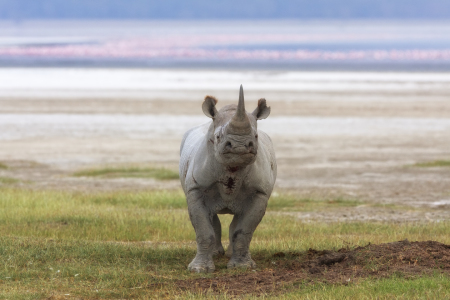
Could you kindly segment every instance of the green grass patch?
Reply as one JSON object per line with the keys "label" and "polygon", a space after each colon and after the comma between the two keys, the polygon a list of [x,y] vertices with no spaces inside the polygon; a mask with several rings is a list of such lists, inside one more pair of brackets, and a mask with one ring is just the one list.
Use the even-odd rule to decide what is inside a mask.
{"label": "green grass patch", "polygon": [[0,169],[8,169],[8,166],[3,163],[0,162]]}
{"label": "green grass patch", "polygon": [[268,209],[276,211],[311,211],[323,209],[329,209],[343,207],[353,207],[364,204],[364,203],[358,200],[352,199],[337,198],[329,199],[300,198],[294,195],[273,195],[270,199],[268,205]]}
{"label": "green grass patch", "polygon": [[[109,241],[140,241],[171,242],[194,241],[195,237],[188,215],[185,197],[182,191],[120,192],[108,192],[90,193],[51,191],[30,191],[4,188],[0,190],[0,234],[27,237],[35,237],[70,240]],[[264,247],[270,246],[274,236],[278,237],[274,247],[278,247],[280,242],[289,248],[330,247],[342,247],[349,243],[361,245],[370,242],[375,243],[399,240],[406,238],[413,240],[429,239],[450,241],[450,229],[445,223],[403,224],[369,223],[303,223],[293,215],[273,213],[284,209],[282,201],[278,199],[273,209],[270,205],[255,235],[255,240],[267,242]],[[223,225],[224,240],[228,237],[227,227],[233,217],[229,215],[220,215]],[[323,209],[329,201],[308,202],[308,209],[314,209],[313,203],[317,204],[317,209]],[[286,207],[291,208],[293,203],[286,200]],[[340,237],[330,241],[329,236]]]}
{"label": "green grass patch", "polygon": [[[241,270],[226,270],[226,259],[216,259],[216,274],[192,274],[187,271],[186,267],[195,254],[195,246],[183,244],[158,244],[147,246],[136,244],[126,244],[88,241],[75,241],[12,237],[0,237],[0,256],[2,268],[0,268],[0,298],[44,298],[53,295],[62,296],[68,294],[73,297],[104,298],[135,298],[139,297],[181,299],[231,299],[225,295],[219,296],[184,293],[176,289],[175,281],[204,277],[215,277],[230,274],[237,274],[245,272]],[[271,299],[447,299],[450,293],[450,281],[448,275],[436,273],[435,274],[406,279],[401,276],[392,276],[388,278],[378,279],[351,280],[348,285],[334,285],[321,281],[297,283],[286,286],[282,294],[264,297]],[[259,269],[271,268],[274,250],[261,249],[259,245],[252,249],[253,256],[259,264]],[[260,299],[259,297],[242,295],[243,299]]]}
{"label": "green grass patch", "polygon": [[161,247],[152,248],[135,245],[126,245],[85,241],[53,241],[44,239],[0,237],[0,256],[1,260],[0,277],[0,298],[46,298],[52,295],[61,297],[68,294],[73,297],[83,297],[100,299],[109,298],[135,298],[147,294],[150,290],[154,291],[150,295],[155,296],[155,290],[152,285],[163,283],[170,288],[173,279],[184,279],[190,275],[185,266],[195,253],[194,249],[181,246]]}
{"label": "green grass patch", "polygon": [[171,192],[107,193],[97,193],[91,194],[48,191],[27,191],[3,189],[0,194],[0,233],[24,236],[66,239],[107,240],[126,241],[149,240],[159,241],[164,240],[181,240],[185,234],[192,236],[192,231],[187,214],[186,206],[184,195],[181,191]]}
{"label": "green grass patch", "polygon": [[435,161],[425,162],[419,163],[417,163],[413,166],[420,167],[450,167],[450,160],[437,160]]}
{"label": "green grass patch", "polygon": [[14,178],[8,177],[4,177],[0,176],[0,184],[5,184],[5,185],[9,184],[13,184],[19,182],[19,180]]}
{"label": "green grass patch", "polygon": [[[244,271],[226,269],[227,258],[216,260],[216,273],[206,275],[189,273],[186,269],[196,252],[195,234],[189,219],[184,195],[181,191],[117,192],[88,193],[51,191],[33,191],[1,188],[0,196],[0,298],[35,298],[62,297],[67,294],[80,298],[167,298],[171,299],[202,298],[201,295],[182,292],[174,287],[177,280],[239,273]],[[329,204],[328,200],[314,201],[310,203],[280,196],[271,207],[256,231],[251,246],[251,252],[260,269],[271,268],[274,254],[278,252],[301,252],[310,249],[334,249],[403,240],[433,240],[450,244],[450,222],[420,223],[305,223],[293,216],[271,211],[283,211],[283,198],[287,207],[298,209],[304,204],[310,209],[314,209],[314,202],[321,210],[331,205],[353,206],[352,202],[343,201]],[[337,286],[324,283],[308,283],[285,291],[290,294],[274,296],[287,299],[351,299],[408,297],[437,298],[448,298],[448,277],[438,274],[407,280],[403,278],[369,279],[344,286]],[[226,247],[231,216],[221,215],[223,234],[222,239]],[[226,295],[218,298],[227,299]]]}
{"label": "green grass patch", "polygon": [[450,277],[444,274],[436,273],[435,274],[409,279],[396,276],[375,280],[371,279],[366,279],[355,283],[351,282],[347,286],[343,285],[331,285],[324,283],[311,284],[307,283],[297,286],[295,291],[276,297],[269,297],[269,299],[275,298],[278,299],[403,299],[407,300],[412,299],[446,299],[450,298]]}
{"label": "green grass patch", "polygon": [[150,168],[128,167],[108,167],[104,168],[83,170],[74,173],[74,176],[100,177],[113,178],[154,178],[160,180],[166,180],[179,179],[179,173],[165,168]]}

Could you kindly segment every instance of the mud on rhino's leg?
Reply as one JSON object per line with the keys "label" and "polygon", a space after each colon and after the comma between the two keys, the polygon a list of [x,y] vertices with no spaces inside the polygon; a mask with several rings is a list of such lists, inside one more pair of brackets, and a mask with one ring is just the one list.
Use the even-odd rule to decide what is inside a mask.
{"label": "mud on rhino's leg", "polygon": [[215,247],[213,253],[213,255],[223,255],[224,253],[224,249],[222,245],[221,240],[222,230],[220,220],[217,214],[213,216],[213,218],[212,222],[215,235]]}
{"label": "mud on rhino's leg", "polygon": [[233,247],[231,258],[227,266],[229,268],[242,267],[249,268],[255,268],[256,264],[251,258],[249,251],[249,247],[254,231],[264,216],[267,204],[268,198],[266,195],[260,194],[258,193],[250,200],[249,205],[245,208],[241,214],[235,216],[237,220],[236,226],[232,235],[232,249]]}
{"label": "mud on rhino's leg", "polygon": [[204,204],[203,194],[197,190],[193,190],[188,193],[187,198],[188,210],[190,219],[196,234],[197,250],[197,254],[188,267],[189,271],[202,272],[213,272],[215,268],[213,260],[213,253],[215,246],[215,234],[212,223],[213,219],[213,215]]}
{"label": "mud on rhino's leg", "polygon": [[230,258],[231,258],[233,251],[233,242],[232,240],[233,234],[235,231],[238,220],[238,217],[235,215],[233,218],[229,228],[229,245],[228,247],[225,255]]}

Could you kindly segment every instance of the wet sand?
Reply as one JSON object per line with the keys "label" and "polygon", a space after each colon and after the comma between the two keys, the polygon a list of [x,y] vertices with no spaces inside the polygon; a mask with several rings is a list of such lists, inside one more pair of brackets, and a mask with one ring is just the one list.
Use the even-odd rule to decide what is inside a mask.
{"label": "wet sand", "polygon": [[[21,179],[20,186],[38,189],[91,190],[110,190],[115,189],[142,190],[180,187],[177,181],[164,182],[151,179],[107,179],[75,178],[70,175],[77,169],[109,165],[152,165],[177,169],[179,146],[183,132],[195,125],[210,120],[201,113],[201,102],[205,94],[212,94],[219,99],[218,107],[237,101],[238,83],[233,90],[234,81],[247,79],[246,97],[247,110],[251,111],[259,98],[265,97],[272,108],[271,117],[259,123],[259,128],[269,133],[274,142],[279,170],[276,188],[277,193],[294,193],[302,197],[340,197],[357,199],[370,204],[409,206],[402,216],[372,207],[361,207],[351,211],[298,214],[299,218],[306,220],[362,220],[366,219],[389,220],[438,220],[450,218],[450,167],[426,168],[412,167],[417,162],[450,159],[450,75],[445,73],[407,76],[403,74],[387,73],[361,79],[357,72],[345,76],[313,73],[314,85],[306,74],[265,74],[262,79],[255,75],[238,73],[224,84],[215,84],[226,79],[213,72],[203,89],[199,83],[190,88],[169,88],[163,84],[172,80],[170,76],[162,84],[163,88],[143,90],[132,86],[116,87],[106,90],[92,88],[92,95],[78,83],[79,90],[64,84],[46,89],[27,89],[24,83],[0,91],[0,161],[9,166],[6,170],[0,169],[0,175]],[[273,76],[292,78],[288,86],[282,79],[271,88],[270,81]]]}

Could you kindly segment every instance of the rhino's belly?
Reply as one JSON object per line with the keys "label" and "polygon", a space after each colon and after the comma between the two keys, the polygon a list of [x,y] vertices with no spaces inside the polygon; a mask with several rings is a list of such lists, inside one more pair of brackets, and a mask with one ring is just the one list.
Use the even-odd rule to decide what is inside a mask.
{"label": "rhino's belly", "polygon": [[217,212],[217,214],[234,214],[229,208],[225,208]]}
{"label": "rhino's belly", "polygon": [[223,192],[220,187],[221,183],[217,183],[212,186],[204,191],[204,202],[210,209],[212,213],[217,214],[240,214],[247,201],[251,200],[252,196],[246,189],[241,188],[237,190],[232,194],[228,194]]}

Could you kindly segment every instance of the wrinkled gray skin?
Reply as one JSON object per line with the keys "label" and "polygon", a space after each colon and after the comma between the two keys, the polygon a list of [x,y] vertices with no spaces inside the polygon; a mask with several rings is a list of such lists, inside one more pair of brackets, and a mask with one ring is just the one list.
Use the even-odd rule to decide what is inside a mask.
{"label": "wrinkled gray skin", "polygon": [[185,134],[181,145],[180,174],[181,183],[187,199],[189,216],[196,233],[197,249],[197,255],[189,265],[189,270],[197,272],[212,272],[215,268],[212,255],[224,254],[224,249],[221,242],[221,225],[217,214],[234,214],[229,230],[230,244],[225,255],[231,258],[228,264],[228,268],[241,267],[248,267],[252,268],[256,266],[249,253],[249,246],[254,232],[264,215],[275,182],[277,170],[275,156],[271,140],[267,134],[257,129],[257,120],[268,118],[271,108],[266,106],[266,99],[259,99],[257,108],[251,113],[245,112],[243,90],[241,86],[238,105],[229,105],[224,107],[218,112],[215,106],[217,101],[214,97],[206,96],[202,108],[206,116],[212,118],[212,122],[192,128]]}

